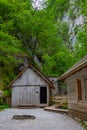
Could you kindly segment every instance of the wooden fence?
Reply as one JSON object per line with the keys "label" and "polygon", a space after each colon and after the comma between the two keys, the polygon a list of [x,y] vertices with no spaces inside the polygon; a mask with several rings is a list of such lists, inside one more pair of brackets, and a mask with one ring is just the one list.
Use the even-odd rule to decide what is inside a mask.
{"label": "wooden fence", "polygon": [[11,97],[7,97],[5,100],[7,105],[10,106],[11,106]]}
{"label": "wooden fence", "polygon": [[67,104],[68,106],[67,101],[67,96],[57,96],[53,98],[53,100],[55,103],[55,108],[62,108],[66,109],[68,107]]}

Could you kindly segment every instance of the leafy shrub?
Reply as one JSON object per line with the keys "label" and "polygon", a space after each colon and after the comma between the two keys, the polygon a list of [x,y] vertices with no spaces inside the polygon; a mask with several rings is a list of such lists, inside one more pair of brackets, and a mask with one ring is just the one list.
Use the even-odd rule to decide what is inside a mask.
{"label": "leafy shrub", "polygon": [[4,98],[0,97],[0,105],[4,104],[3,103],[3,99]]}
{"label": "leafy shrub", "polygon": [[5,109],[10,107],[6,104],[2,104],[4,105],[0,105],[0,110]]}

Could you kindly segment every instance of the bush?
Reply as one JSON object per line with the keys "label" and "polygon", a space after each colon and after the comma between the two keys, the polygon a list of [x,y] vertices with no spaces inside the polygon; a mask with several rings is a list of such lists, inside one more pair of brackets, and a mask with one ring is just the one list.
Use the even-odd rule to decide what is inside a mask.
{"label": "bush", "polygon": [[0,104],[1,106],[4,102],[2,97],[0,97]]}
{"label": "bush", "polygon": [[4,105],[0,105],[0,110],[5,109],[10,107],[6,104],[2,104]]}

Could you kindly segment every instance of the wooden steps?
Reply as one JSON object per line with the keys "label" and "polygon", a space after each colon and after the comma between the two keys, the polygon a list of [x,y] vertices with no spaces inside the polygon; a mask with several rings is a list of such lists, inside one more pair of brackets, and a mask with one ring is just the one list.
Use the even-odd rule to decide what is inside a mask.
{"label": "wooden steps", "polygon": [[68,114],[68,110],[64,109],[59,109],[55,108],[55,105],[51,106],[50,106],[43,108],[45,109],[43,110],[50,111],[63,114]]}
{"label": "wooden steps", "polygon": [[53,100],[55,103],[55,108],[61,109],[62,108],[67,108],[67,97],[65,96],[56,96],[58,97],[54,97]]}

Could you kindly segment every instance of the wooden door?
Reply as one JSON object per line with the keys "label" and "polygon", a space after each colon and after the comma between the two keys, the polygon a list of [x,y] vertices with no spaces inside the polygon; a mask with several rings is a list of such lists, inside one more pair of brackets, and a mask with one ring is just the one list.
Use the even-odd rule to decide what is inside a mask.
{"label": "wooden door", "polygon": [[27,104],[30,104],[38,106],[39,104],[39,95],[40,91],[39,86],[33,86],[31,87],[27,87]]}
{"label": "wooden door", "polygon": [[85,86],[86,90],[85,91],[85,97],[87,102],[87,77],[85,80],[85,83],[86,81]]}
{"label": "wooden door", "polygon": [[34,98],[35,96],[34,103],[37,107],[38,106],[40,105],[40,86],[36,86],[38,87],[35,87],[35,93],[34,93],[35,95]]}
{"label": "wooden door", "polygon": [[27,103],[27,87],[21,87],[21,94],[20,95],[21,99],[20,103],[21,101],[21,104],[26,105]]}
{"label": "wooden door", "polygon": [[19,86],[21,87],[16,87],[12,88],[12,106],[26,105],[30,105],[30,104],[34,105],[39,106],[40,102],[40,87],[38,86]]}
{"label": "wooden door", "polygon": [[77,79],[77,86],[78,96],[78,100],[82,100],[82,89],[81,80],[79,79]]}
{"label": "wooden door", "polygon": [[41,87],[40,88],[40,104],[47,104],[47,87],[43,87],[45,86]]}

